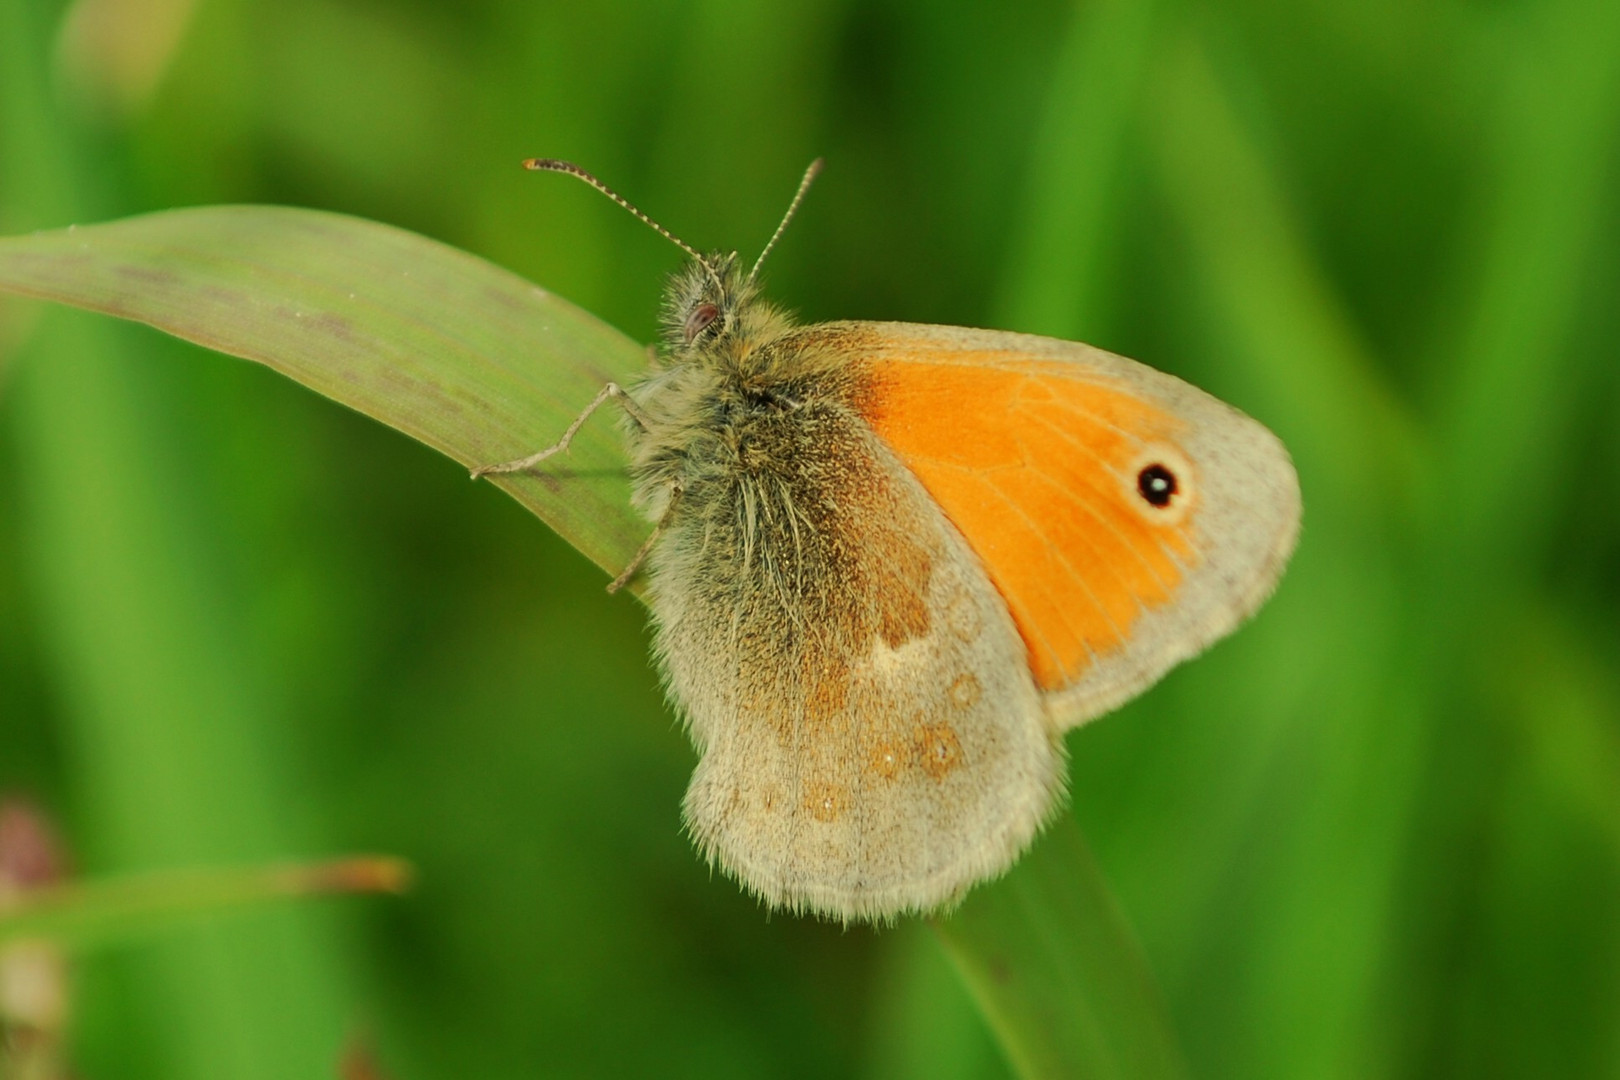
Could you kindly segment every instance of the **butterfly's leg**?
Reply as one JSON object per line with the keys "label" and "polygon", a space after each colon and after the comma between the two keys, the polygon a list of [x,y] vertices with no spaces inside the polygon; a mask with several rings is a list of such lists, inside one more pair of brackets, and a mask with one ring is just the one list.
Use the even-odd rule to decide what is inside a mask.
{"label": "butterfly's leg", "polygon": [[672,485],[670,499],[664,512],[650,534],[621,573],[608,585],[607,590],[610,594],[615,593],[632,579],[665,529],[676,509],[684,490],[683,484],[677,481]]}
{"label": "butterfly's leg", "polygon": [[474,480],[489,474],[520,472],[526,470],[558,453],[566,452],[574,437],[592,414],[608,400],[613,399],[639,424],[645,429],[648,425],[647,417],[621,387],[615,382],[608,382],[585,409],[574,420],[555,444],[526,457],[505,462],[473,468],[469,473]]}

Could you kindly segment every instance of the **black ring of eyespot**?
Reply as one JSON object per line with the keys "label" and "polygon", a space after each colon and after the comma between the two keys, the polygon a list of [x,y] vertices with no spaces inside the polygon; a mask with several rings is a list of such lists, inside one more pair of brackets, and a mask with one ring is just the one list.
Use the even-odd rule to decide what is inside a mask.
{"label": "black ring of eyespot", "polygon": [[694,308],[688,316],[684,328],[685,339],[689,345],[693,341],[719,317],[719,308],[713,303],[704,303]]}
{"label": "black ring of eyespot", "polygon": [[1141,470],[1137,479],[1138,491],[1144,500],[1156,508],[1166,508],[1178,492],[1179,486],[1176,476],[1170,469],[1159,462],[1148,465]]}

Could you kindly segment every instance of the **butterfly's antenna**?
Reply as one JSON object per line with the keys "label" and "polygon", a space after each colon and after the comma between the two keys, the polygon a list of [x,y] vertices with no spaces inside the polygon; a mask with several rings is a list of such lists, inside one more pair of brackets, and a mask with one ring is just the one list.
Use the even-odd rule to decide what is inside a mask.
{"label": "butterfly's antenna", "polygon": [[532,158],[522,162],[526,169],[537,171],[549,171],[569,174],[583,181],[622,207],[680,248],[704,268],[717,285],[721,284],[717,271],[701,254],[583,168],[570,162],[554,159]]}
{"label": "butterfly's antenna", "polygon": [[812,182],[823,167],[823,159],[818,158],[809,165],[785,214],[773,235],[762,251],[751,270],[747,280],[751,283],[755,280],[766,257],[774,247],[799,208]]}

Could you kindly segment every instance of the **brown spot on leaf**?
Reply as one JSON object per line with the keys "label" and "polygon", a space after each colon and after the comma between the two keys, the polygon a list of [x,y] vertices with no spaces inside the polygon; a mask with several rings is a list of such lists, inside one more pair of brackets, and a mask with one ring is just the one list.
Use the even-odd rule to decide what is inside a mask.
{"label": "brown spot on leaf", "polygon": [[118,264],[113,267],[114,272],[120,277],[139,282],[144,286],[155,289],[167,289],[176,286],[180,279],[178,274],[166,268],[135,264]]}
{"label": "brown spot on leaf", "polygon": [[313,314],[308,323],[315,332],[346,342],[353,342],[356,336],[352,320],[335,312],[326,311]]}

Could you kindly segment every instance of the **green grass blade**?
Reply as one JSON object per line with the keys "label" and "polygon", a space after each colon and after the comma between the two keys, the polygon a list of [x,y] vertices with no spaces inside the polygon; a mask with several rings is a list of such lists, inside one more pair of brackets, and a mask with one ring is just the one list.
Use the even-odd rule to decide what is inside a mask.
{"label": "green grass blade", "polygon": [[[1246,112],[1228,84],[1241,63],[1189,32],[1161,57],[1150,131],[1158,158],[1158,180],[1181,227],[1200,293],[1212,316],[1209,336],[1263,416],[1273,416],[1298,465],[1306,506],[1306,534],[1283,590],[1318,598],[1290,644],[1296,655],[1340,658],[1311,672],[1309,705],[1294,681],[1298,674],[1278,653],[1264,671],[1218,692],[1221,697],[1294,700],[1274,761],[1309,762],[1310,787],[1292,795],[1273,856],[1282,868],[1274,882],[1259,881],[1251,924],[1230,929],[1244,958],[1221,983],[1238,1007],[1220,1038],[1240,1048],[1255,1075],[1374,1076],[1388,1044],[1374,1035],[1383,969],[1396,932],[1390,917],[1428,744],[1420,696],[1402,659],[1411,650],[1387,600],[1402,581],[1381,528],[1399,516],[1427,450],[1421,430],[1389,384],[1301,222],[1262,135],[1265,117]],[[1252,815],[1204,842],[1234,863],[1250,850],[1268,792],[1256,787]],[[1202,887],[1231,885],[1225,875]]]}
{"label": "green grass blade", "polygon": [[277,900],[332,894],[404,891],[411,879],[410,867],[401,860],[377,856],[363,856],[317,863],[281,866],[163,871],[110,878],[40,890],[0,905],[0,946],[24,938],[47,938],[66,947],[78,947],[124,941],[175,925],[190,925],[199,916]]}
{"label": "green grass blade", "polygon": [[1313,516],[1325,502],[1353,501],[1387,506],[1403,494],[1422,449],[1415,423],[1381,377],[1369,349],[1290,212],[1278,182],[1235,111],[1202,42],[1185,33],[1160,57],[1149,121],[1160,182],[1188,237],[1192,260],[1231,347],[1234,376],[1268,415],[1291,420],[1277,425],[1304,478]]}
{"label": "green grass blade", "polygon": [[1570,334],[1599,240],[1591,224],[1614,212],[1613,164],[1620,121],[1620,7],[1602,0],[1569,0],[1526,9],[1524,39],[1505,52],[1490,148],[1490,202],[1480,226],[1475,287],[1456,331],[1438,351],[1445,379],[1439,428],[1446,513],[1439,519],[1456,598],[1466,604],[1477,580],[1545,542],[1562,470],[1576,469],[1568,422],[1572,406],[1614,356],[1600,350],[1571,349]]}
{"label": "green grass blade", "polygon": [[1093,339],[1108,302],[1104,253],[1121,200],[1120,184],[1127,124],[1137,107],[1156,22],[1158,0],[1109,0],[1100,4],[1076,5],[1069,34],[1058,58],[1035,145],[1027,203],[996,307],[996,322],[1011,329],[1073,339]]}
{"label": "green grass blade", "polygon": [[[402,230],[345,216],[288,208],[239,206],[195,208],[0,240],[0,290],[62,302],[146,323],[210,348],[266,364],[311,388],[411,435],[467,466],[506,460],[552,443],[607,380],[620,379],[645,364],[644,349],[607,325],[543,290],[478,258]],[[630,510],[621,444],[610,416],[582,428],[567,460],[546,473],[494,479],[595,562],[616,573],[639,545],[644,530]]]}
{"label": "green grass blade", "polygon": [[905,924],[883,935],[884,951],[866,1008],[870,1033],[863,1080],[1010,1080],[1014,1075],[1009,1057],[988,1020],[930,923]]}
{"label": "green grass blade", "polygon": [[1489,665],[1492,692],[1508,706],[1507,715],[1529,771],[1573,814],[1606,842],[1611,860],[1620,865],[1620,727],[1613,722],[1620,714],[1620,676],[1611,660],[1603,660],[1614,642],[1591,639],[1589,628],[1569,620],[1549,605],[1524,605],[1511,613],[1517,631],[1510,642],[1499,642]]}
{"label": "green grass blade", "polygon": [[1064,815],[1008,877],[972,893],[958,911],[934,924],[945,946],[975,996],[1019,1075],[1028,1078],[1086,1077],[1149,1080],[1186,1074],[1168,1015],[1141,950],[1107,886],[1073,817]]}

